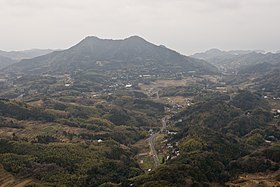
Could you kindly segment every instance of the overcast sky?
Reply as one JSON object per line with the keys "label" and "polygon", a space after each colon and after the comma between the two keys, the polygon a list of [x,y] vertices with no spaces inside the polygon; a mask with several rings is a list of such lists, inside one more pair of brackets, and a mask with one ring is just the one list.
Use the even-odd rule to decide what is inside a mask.
{"label": "overcast sky", "polygon": [[19,50],[35,48],[44,48],[61,49],[68,48],[77,43],[85,37],[90,35],[102,38],[112,38],[114,39],[125,38],[132,35],[138,35],[155,44],[162,44],[184,54],[190,54],[212,48],[218,48],[227,50],[234,49],[262,49],[270,51],[275,51],[280,49],[280,0],[0,0],[0,50]]}

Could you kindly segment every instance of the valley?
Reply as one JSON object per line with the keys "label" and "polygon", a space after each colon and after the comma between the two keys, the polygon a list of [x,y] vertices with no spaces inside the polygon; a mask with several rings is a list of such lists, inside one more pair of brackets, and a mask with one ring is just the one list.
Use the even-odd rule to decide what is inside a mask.
{"label": "valley", "polygon": [[205,61],[182,55],[165,47],[154,45],[137,36],[133,36],[123,40],[106,40],[93,37],[88,37],[69,49],[50,53],[30,59],[26,59],[1,69],[0,74],[0,174],[1,187],[7,186],[226,186],[248,186],[248,184],[260,184],[264,186],[279,185],[280,149],[280,119],[279,64],[275,63],[275,55],[267,71],[261,73],[251,72],[235,64],[242,57],[238,56],[236,61],[231,58],[231,66],[224,72],[219,63],[216,67]]}

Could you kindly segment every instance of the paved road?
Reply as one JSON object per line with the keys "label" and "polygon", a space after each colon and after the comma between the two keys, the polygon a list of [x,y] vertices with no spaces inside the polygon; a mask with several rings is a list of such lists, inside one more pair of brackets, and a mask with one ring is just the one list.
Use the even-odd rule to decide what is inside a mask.
{"label": "paved road", "polygon": [[[150,146],[150,150],[153,156],[155,168],[156,167],[160,165],[160,161],[156,150],[155,147],[155,141],[156,137],[160,134],[159,133],[158,131],[157,133],[153,134],[147,139]],[[162,121],[162,126],[160,131],[163,132],[165,129],[166,131],[166,120],[170,117],[168,116],[164,116],[166,117],[162,118],[161,123]]]}
{"label": "paved road", "polygon": [[155,139],[158,135],[160,133],[154,133],[156,134],[152,134],[148,139],[148,142],[150,146],[150,150],[153,156],[155,168],[156,167],[160,165],[160,161],[154,145],[155,143]]}
{"label": "paved road", "polygon": [[162,123],[161,132],[162,130],[162,132],[166,130],[166,120],[170,117],[168,115],[164,117],[163,117],[161,121]]}

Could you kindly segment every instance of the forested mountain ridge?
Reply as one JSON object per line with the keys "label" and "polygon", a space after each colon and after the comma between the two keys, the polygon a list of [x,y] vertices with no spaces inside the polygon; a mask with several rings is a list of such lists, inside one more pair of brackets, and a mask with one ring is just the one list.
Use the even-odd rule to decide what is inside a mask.
{"label": "forested mountain ridge", "polygon": [[53,52],[55,50],[47,49],[29,49],[31,50],[15,51],[8,51],[10,52],[0,50],[0,55],[14,60],[17,61],[19,61],[23,59],[30,59],[35,57],[40,56]]}
{"label": "forested mountain ridge", "polygon": [[16,63],[16,61],[11,59],[12,58],[10,58],[3,56],[0,55],[0,69],[1,69],[10,65],[14,63]]}
{"label": "forested mountain ridge", "polygon": [[137,36],[133,36],[123,40],[118,40],[100,39],[96,37],[87,37],[75,46],[63,51],[58,51],[29,60],[24,60],[14,65],[7,68],[6,71],[17,72],[41,73],[60,72],[60,73],[67,72],[71,72],[80,69],[89,69],[104,70],[128,68],[152,68],[161,69],[169,67],[171,71],[174,70],[192,71],[208,73],[217,72],[217,69],[203,60],[199,60],[184,56],[176,52],[164,47],[152,44]]}
{"label": "forested mountain ridge", "polygon": [[258,64],[262,64],[264,63],[274,65],[279,63],[280,61],[280,54],[278,53],[264,53],[260,51],[222,51],[217,49],[213,49],[207,51],[203,53],[197,53],[193,55],[192,56],[192,57],[205,60],[210,63],[214,65],[223,69],[226,69],[235,71],[247,66],[253,66]]}

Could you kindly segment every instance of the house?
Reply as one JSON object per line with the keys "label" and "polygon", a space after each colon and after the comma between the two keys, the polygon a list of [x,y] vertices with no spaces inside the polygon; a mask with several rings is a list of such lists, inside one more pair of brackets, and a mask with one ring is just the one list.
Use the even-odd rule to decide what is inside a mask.
{"label": "house", "polygon": [[186,73],[191,74],[195,74],[197,72],[195,71],[189,71]]}
{"label": "house", "polygon": [[126,86],[125,84],[125,88],[131,88],[133,86],[131,84],[127,84]]}
{"label": "house", "polygon": [[144,78],[148,78],[152,76],[150,75],[143,75]]}
{"label": "house", "polygon": [[272,135],[265,138],[267,139],[264,140],[269,141],[271,142],[272,141],[277,141],[277,138],[276,140],[275,136]]}
{"label": "house", "polygon": [[176,135],[177,133],[178,132],[167,131],[168,135]]}

